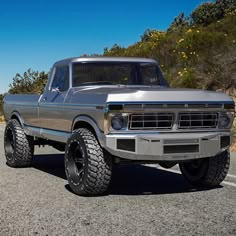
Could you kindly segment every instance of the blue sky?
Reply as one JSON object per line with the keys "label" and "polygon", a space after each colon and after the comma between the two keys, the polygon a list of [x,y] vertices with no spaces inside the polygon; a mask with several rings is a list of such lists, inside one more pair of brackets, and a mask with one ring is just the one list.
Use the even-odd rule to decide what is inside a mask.
{"label": "blue sky", "polygon": [[110,47],[116,43],[122,46],[127,46],[139,40],[141,36],[146,29],[152,29],[165,30],[173,20],[180,12],[185,12],[186,16],[198,5],[205,1],[195,0],[168,0],[164,1],[152,0],[141,1],[137,0],[120,0],[118,1],[106,0],[93,1],[89,0],[56,0],[6,0],[1,1],[0,14],[0,93],[7,92],[9,88],[8,86],[17,72],[21,74],[29,68],[40,71],[48,71],[55,61],[68,57],[79,56],[83,54],[102,53],[105,47]]}

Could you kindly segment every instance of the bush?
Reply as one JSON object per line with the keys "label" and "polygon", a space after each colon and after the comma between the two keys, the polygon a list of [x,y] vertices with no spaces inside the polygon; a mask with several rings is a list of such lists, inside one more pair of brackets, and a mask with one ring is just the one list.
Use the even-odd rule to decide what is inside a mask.
{"label": "bush", "polygon": [[196,88],[198,87],[197,82],[197,80],[194,73],[193,73],[192,69],[183,68],[185,69],[178,71],[176,75],[175,74],[175,79],[170,81],[171,85],[171,86],[175,87]]}
{"label": "bush", "polygon": [[234,0],[217,0],[216,3],[216,7],[225,13],[230,12],[236,9],[236,1]]}
{"label": "bush", "polygon": [[234,0],[217,0],[216,2],[212,2],[204,3],[200,5],[191,13],[190,17],[192,25],[199,25],[206,26],[221,19],[227,14],[234,11],[236,8],[236,1]]}
{"label": "bush", "polygon": [[[209,51],[216,48],[219,49],[223,44],[225,40],[225,37],[223,33],[219,32],[212,32],[197,30],[193,29],[195,30],[189,29],[185,34],[183,38],[178,41],[177,46],[177,50],[180,52],[185,52],[188,58],[189,59],[193,58],[195,55],[206,54],[209,54]],[[207,49],[207,53],[206,53],[206,49]]]}
{"label": "bush", "polygon": [[204,3],[200,5],[191,13],[191,18],[193,26],[194,25],[201,25],[206,26],[213,22],[217,21],[217,20],[222,18],[224,16],[224,12],[222,8],[218,7],[217,6],[215,3],[209,2],[211,3]]}

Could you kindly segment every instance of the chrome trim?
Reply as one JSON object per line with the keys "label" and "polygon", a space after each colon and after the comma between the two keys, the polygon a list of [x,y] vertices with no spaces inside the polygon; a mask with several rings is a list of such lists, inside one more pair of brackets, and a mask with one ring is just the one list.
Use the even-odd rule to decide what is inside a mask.
{"label": "chrome trim", "polygon": [[191,144],[199,143],[199,140],[197,139],[169,139],[167,140],[163,140],[165,141],[162,143],[166,144],[181,144],[186,143],[184,144],[189,143],[193,143]]}
{"label": "chrome trim", "polygon": [[66,143],[68,139],[71,134],[71,132],[62,131],[46,129],[44,128],[35,127],[27,126],[25,124],[25,131],[27,135],[33,136],[41,138],[55,141],[59,142]]}
{"label": "chrome trim", "polygon": [[69,58],[62,60],[56,62],[53,66],[57,66],[74,63],[79,62],[83,63],[90,62],[131,62],[148,63],[152,63],[157,64],[157,62],[153,59],[146,58],[130,57],[76,57],[72,58]]}
{"label": "chrome trim", "polygon": [[[135,101],[133,102],[122,102],[122,104],[137,104],[141,105],[150,104],[165,104],[170,105],[175,104],[173,105],[184,104],[193,104],[204,105],[205,107],[205,104],[218,104],[222,106],[222,105],[227,104],[233,104],[233,102],[231,101],[159,101],[148,101],[144,103],[145,102],[139,101]],[[107,105],[116,104],[114,105],[121,104],[121,102],[120,102],[108,102]]]}

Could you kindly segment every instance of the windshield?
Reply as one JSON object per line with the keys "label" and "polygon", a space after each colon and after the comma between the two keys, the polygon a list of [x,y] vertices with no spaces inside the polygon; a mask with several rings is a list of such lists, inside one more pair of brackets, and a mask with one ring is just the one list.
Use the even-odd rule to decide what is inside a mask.
{"label": "windshield", "polygon": [[122,62],[114,63],[101,62],[97,63],[92,63],[73,63],[73,87],[93,85],[153,85],[157,86],[162,85],[166,85],[165,81],[159,68],[157,64],[151,63],[120,63]]}

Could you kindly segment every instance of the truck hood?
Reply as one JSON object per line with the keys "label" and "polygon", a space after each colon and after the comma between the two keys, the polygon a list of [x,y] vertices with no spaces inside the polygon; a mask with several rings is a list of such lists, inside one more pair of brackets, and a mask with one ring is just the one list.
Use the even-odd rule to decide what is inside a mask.
{"label": "truck hood", "polygon": [[79,100],[86,97],[86,101],[89,98],[90,101],[96,101],[97,104],[112,103],[146,103],[150,102],[175,103],[186,103],[190,102],[207,103],[232,103],[233,99],[227,95],[223,93],[216,92],[203,90],[191,89],[178,89],[158,87],[135,87],[137,86],[129,87],[119,87],[94,87],[76,88],[74,89],[72,98],[73,100],[77,97]]}

